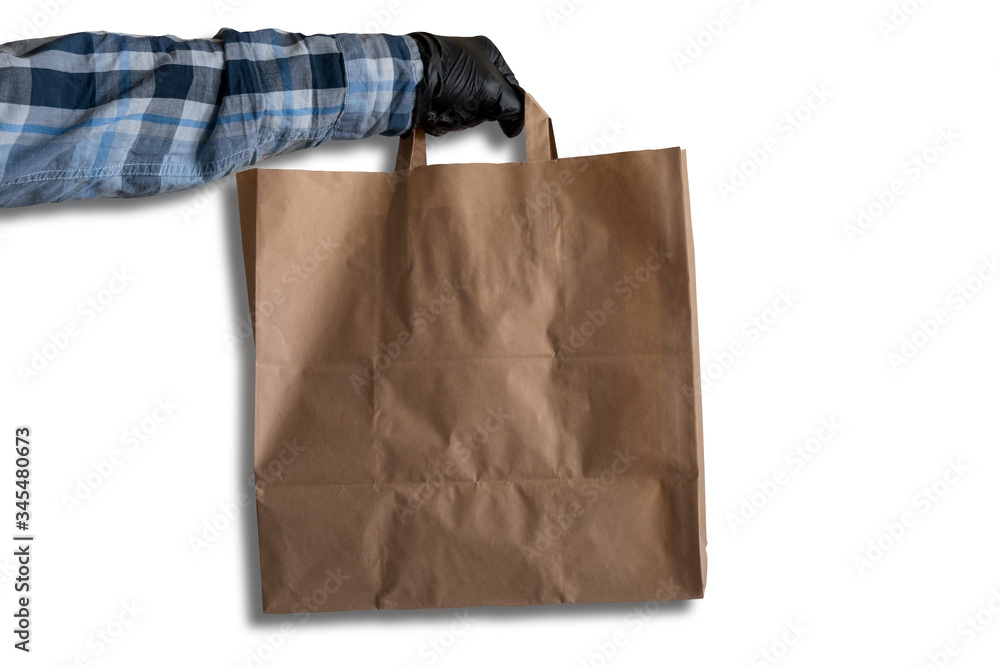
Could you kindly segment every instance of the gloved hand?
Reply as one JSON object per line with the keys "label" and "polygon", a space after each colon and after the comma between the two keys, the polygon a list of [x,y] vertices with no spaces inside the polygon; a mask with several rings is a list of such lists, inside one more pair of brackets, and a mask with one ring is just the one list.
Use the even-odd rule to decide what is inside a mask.
{"label": "gloved hand", "polygon": [[417,84],[414,114],[414,124],[422,127],[427,134],[438,136],[450,131],[468,128],[489,120],[498,120],[505,135],[511,137],[518,135],[524,127],[524,97],[516,79],[495,45],[487,37],[445,37],[419,32],[408,34],[417,44],[423,64],[423,79]]}

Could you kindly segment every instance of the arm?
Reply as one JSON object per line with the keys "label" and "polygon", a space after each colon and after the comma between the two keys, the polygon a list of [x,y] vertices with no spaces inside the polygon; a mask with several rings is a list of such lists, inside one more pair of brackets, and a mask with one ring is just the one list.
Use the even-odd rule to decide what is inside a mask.
{"label": "arm", "polygon": [[223,29],[213,40],[181,40],[171,37],[140,37],[100,33],[82,33],[0,46],[0,206],[19,206],[81,198],[146,196],[200,185],[269,156],[309,147],[330,139],[359,138],[375,134],[399,135],[409,129],[416,86],[423,68],[413,39],[388,35],[299,35],[270,30],[246,33]]}
{"label": "arm", "polygon": [[[83,198],[147,196],[197,186],[273,155],[311,147],[328,140],[407,134],[417,122],[435,134],[491,119],[499,119],[508,133],[516,126],[520,104],[511,99],[516,81],[491,42],[483,38],[440,38],[416,32],[413,36],[339,34],[306,36],[273,30],[242,32],[224,29],[212,39],[193,40],[100,33],[83,33],[0,45],[0,206],[22,206]],[[473,108],[472,117],[435,114],[442,103],[452,109]]]}

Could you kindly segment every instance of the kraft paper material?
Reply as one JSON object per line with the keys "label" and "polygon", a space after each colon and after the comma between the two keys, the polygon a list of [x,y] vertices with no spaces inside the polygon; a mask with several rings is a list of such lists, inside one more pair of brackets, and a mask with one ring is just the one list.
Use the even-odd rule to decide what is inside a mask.
{"label": "kraft paper material", "polygon": [[341,173],[254,169],[238,174],[238,187],[247,281],[255,343],[255,474],[264,612],[283,613],[363,609],[527,605],[701,598],[706,583],[706,525],[693,245],[684,150],[676,148],[557,159],[551,120],[530,96],[526,98],[527,163],[426,165],[425,138],[420,130],[401,142],[397,172]]}

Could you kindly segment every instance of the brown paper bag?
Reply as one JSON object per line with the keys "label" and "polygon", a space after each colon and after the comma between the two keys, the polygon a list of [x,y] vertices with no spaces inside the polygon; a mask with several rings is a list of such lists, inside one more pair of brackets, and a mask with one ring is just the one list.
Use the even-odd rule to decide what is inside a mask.
{"label": "brown paper bag", "polygon": [[425,138],[420,130],[402,143],[396,173],[336,173],[253,169],[238,176],[247,281],[256,345],[255,442],[256,490],[264,612],[278,613],[356,609],[522,605],[701,598],[706,584],[706,549],[701,407],[696,388],[699,371],[693,252],[684,150],[672,148],[557,160],[550,118],[529,96],[526,105],[527,163],[426,165]]}

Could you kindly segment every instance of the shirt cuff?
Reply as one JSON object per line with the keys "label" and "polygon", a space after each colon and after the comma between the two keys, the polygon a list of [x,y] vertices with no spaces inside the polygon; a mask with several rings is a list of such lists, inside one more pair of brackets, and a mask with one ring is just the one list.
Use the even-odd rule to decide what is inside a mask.
{"label": "shirt cuff", "polygon": [[376,134],[398,136],[407,133],[412,125],[416,86],[423,76],[423,65],[415,42],[411,37],[383,34],[363,34],[341,33],[336,35],[344,63],[346,90],[344,110],[335,130],[336,135],[346,138],[362,138]]}

